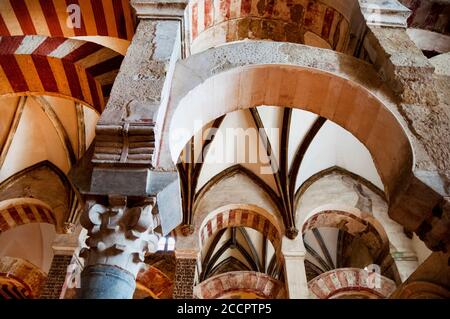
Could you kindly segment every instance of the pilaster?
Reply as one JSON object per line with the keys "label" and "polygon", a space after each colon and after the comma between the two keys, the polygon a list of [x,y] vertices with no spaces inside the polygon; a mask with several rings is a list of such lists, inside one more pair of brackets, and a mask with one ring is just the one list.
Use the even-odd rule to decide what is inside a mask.
{"label": "pilaster", "polygon": [[45,283],[40,296],[40,299],[64,299],[64,288],[69,271],[69,267],[79,246],[79,238],[81,230],[81,227],[77,227],[73,233],[65,234],[57,234],[53,242],[52,247],[54,253],[52,263]]}
{"label": "pilaster", "polygon": [[287,292],[287,298],[292,299],[310,299],[310,294],[308,288],[305,266],[304,264],[306,253],[301,236],[294,240],[291,240],[286,237],[282,241],[282,253],[284,261],[286,290]]}

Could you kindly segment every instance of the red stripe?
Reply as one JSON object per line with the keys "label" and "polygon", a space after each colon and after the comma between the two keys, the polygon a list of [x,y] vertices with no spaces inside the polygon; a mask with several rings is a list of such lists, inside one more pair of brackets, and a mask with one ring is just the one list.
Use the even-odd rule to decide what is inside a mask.
{"label": "red stripe", "polygon": [[208,221],[207,226],[208,238],[211,237],[212,233],[212,225],[211,221]]}
{"label": "red stripe", "polygon": [[2,37],[0,41],[0,55],[6,55],[15,54],[15,53],[21,44],[23,40],[26,37],[22,36],[13,36],[11,37]]}
{"label": "red stripe", "polygon": [[41,82],[46,92],[58,92],[58,88],[56,80],[53,74],[53,72],[49,63],[46,56],[44,56],[32,55],[32,59]]}
{"label": "red stripe", "polygon": [[[231,5],[230,4],[231,0],[221,0],[220,3],[220,11],[223,17],[224,17],[227,19],[229,19],[231,15],[230,8]],[[252,1],[250,0],[242,0],[245,1]]]}
{"label": "red stripe", "polygon": [[65,73],[67,78],[71,93],[71,96],[80,100],[83,100],[84,98],[81,87],[76,69],[74,64],[70,62],[64,61],[63,60],[63,65]]}
{"label": "red stripe", "polygon": [[3,19],[2,15],[0,13],[0,36],[9,36],[10,34],[10,33],[6,25],[6,24]]}
{"label": "red stripe", "polygon": [[23,207],[22,205],[22,208],[30,221],[36,221],[36,217],[31,209],[28,205],[24,205]]}
{"label": "red stripe", "polygon": [[41,207],[35,206],[36,209],[41,217],[42,221],[44,221],[46,223],[51,223],[51,221],[50,221],[45,213]]}
{"label": "red stripe", "polygon": [[209,27],[213,24],[212,11],[212,0],[205,0],[204,5],[204,15],[205,13],[204,23],[205,29]]}
{"label": "red stripe", "polygon": [[241,15],[245,15],[245,16],[249,14],[251,10],[251,0],[242,0],[241,3]]}
{"label": "red stripe", "polygon": [[63,36],[63,34],[55,8],[52,1],[46,0],[39,0],[39,2],[41,6],[43,12],[51,35],[54,36]]}
{"label": "red stripe", "polygon": [[249,218],[249,213],[246,211],[242,213],[241,218],[241,223],[242,225],[246,225],[247,224],[248,216]]}
{"label": "red stripe", "polygon": [[123,56],[119,55],[117,56],[90,67],[85,71],[95,77],[96,76],[106,73],[110,71],[119,69],[123,59]]}
{"label": "red stripe", "polygon": [[5,231],[9,229],[9,225],[5,219],[4,220],[3,213],[0,212],[0,234],[3,231]]}
{"label": "red stripe", "polygon": [[63,60],[74,62],[78,61],[98,51],[102,48],[100,45],[93,43],[87,42],[64,57],[63,56]]}
{"label": "red stripe", "polygon": [[24,34],[36,34],[36,30],[35,28],[27,7],[24,1],[25,0],[12,0],[14,1],[9,1],[18,20]]}
{"label": "red stripe", "polygon": [[12,218],[15,221],[16,225],[23,225],[24,223],[24,222],[17,211],[16,208],[9,208],[7,210],[9,214]]}
{"label": "red stripe", "polygon": [[100,101],[99,94],[97,88],[96,83],[93,77],[89,75],[87,75],[89,88],[90,88],[90,92],[92,97],[94,109],[95,108],[100,114],[102,110],[102,104],[101,106]]}
{"label": "red stripe", "polygon": [[14,92],[24,92],[29,91],[29,89],[25,79],[15,58],[15,56],[11,55],[5,55],[0,57],[0,66],[2,67],[5,74]]}
{"label": "red stripe", "polygon": [[198,33],[198,4],[196,3],[195,2],[192,6],[192,31],[191,29],[192,35],[192,39],[194,39],[197,37]]}
{"label": "red stripe", "polygon": [[[73,31],[74,29],[75,36],[82,36],[87,35],[86,29],[85,27],[84,18],[82,12],[80,12],[81,16],[80,22],[81,22],[80,28],[78,28],[74,26]],[[77,0],[66,0],[66,3],[67,7],[72,4],[78,5],[79,7],[79,1]]]}
{"label": "red stripe", "polygon": [[46,56],[48,55],[56,49],[68,39],[57,37],[50,37],[48,38],[47,38],[33,51],[33,55],[41,55]]}
{"label": "red stripe", "polygon": [[126,20],[124,14],[124,10],[122,6],[122,1],[120,0],[113,0],[113,5],[116,24],[117,29],[118,33],[118,37],[122,39],[127,39],[126,22]]}
{"label": "red stripe", "polygon": [[103,6],[102,0],[91,0],[91,4],[93,11],[97,28],[98,34],[99,35],[103,35],[107,36],[108,34],[107,26],[105,16],[105,12]]}
{"label": "red stripe", "polygon": [[218,229],[222,229],[223,227],[223,215],[221,212],[217,217],[217,227]]}
{"label": "red stripe", "polygon": [[253,222],[253,228],[257,229],[259,223],[259,219],[260,219],[259,215],[254,215]]}
{"label": "red stripe", "polygon": [[325,14],[324,20],[323,22],[322,33],[321,31],[322,37],[326,38],[327,40],[330,34],[332,23],[333,23],[335,10],[331,8],[327,8]]}
{"label": "red stripe", "polygon": [[274,9],[275,4],[275,0],[268,0],[266,4],[266,13],[270,16],[268,17],[272,17],[272,16]]}

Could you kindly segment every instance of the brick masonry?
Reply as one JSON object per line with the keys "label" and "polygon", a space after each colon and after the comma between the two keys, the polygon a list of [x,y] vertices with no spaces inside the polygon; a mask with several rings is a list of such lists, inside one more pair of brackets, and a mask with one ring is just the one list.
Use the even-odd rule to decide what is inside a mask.
{"label": "brick masonry", "polygon": [[193,291],[195,279],[197,262],[197,258],[177,258],[176,261],[175,279],[174,286],[173,299],[193,299]]}
{"label": "brick masonry", "polygon": [[71,261],[72,257],[71,255],[55,255],[53,259],[46,283],[45,283],[41,294],[40,299],[59,299],[65,280],[67,272],[67,269]]}

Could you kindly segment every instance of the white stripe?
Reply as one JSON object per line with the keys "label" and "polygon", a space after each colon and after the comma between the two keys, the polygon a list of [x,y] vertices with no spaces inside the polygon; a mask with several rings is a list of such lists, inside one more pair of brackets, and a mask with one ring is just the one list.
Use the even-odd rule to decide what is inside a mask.
{"label": "white stripe", "polygon": [[22,42],[19,47],[16,51],[15,54],[32,54],[46,39],[46,37],[40,36],[26,36],[22,41]]}
{"label": "white stripe", "polygon": [[70,40],[66,40],[52,52],[48,55],[51,57],[59,58],[63,58],[81,46],[87,42],[82,41]]}

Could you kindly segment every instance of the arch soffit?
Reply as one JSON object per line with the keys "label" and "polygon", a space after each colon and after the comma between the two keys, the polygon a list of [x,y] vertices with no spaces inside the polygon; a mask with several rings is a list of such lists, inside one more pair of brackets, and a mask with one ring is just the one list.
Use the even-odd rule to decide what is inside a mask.
{"label": "arch soffit", "polygon": [[[273,215],[262,208],[255,205],[247,204],[230,204],[216,209],[205,216],[196,216],[194,225],[199,225],[198,239],[197,242],[201,248],[207,237],[211,237],[221,229],[228,227],[225,223],[221,226],[215,222],[218,216],[228,212],[241,212],[240,217],[242,217],[242,212],[247,212],[255,216],[259,216],[259,226],[266,224],[265,221],[268,221],[269,228],[268,232],[273,233],[273,236],[269,236],[275,249],[280,249],[281,240],[284,233],[284,226]],[[205,235],[208,231],[208,224],[212,224],[213,222],[216,226],[211,228],[211,235]],[[258,231],[262,231],[257,227],[252,227],[244,223],[242,227],[250,227]],[[238,220],[237,224],[239,224]]]}
{"label": "arch soffit", "polygon": [[[353,207],[338,207],[331,205],[326,205],[316,209],[312,212],[302,221],[301,228],[303,234],[308,230],[315,228],[326,227],[337,228],[345,231],[352,235],[356,235],[363,234],[369,242],[367,246],[372,249],[374,253],[378,253],[387,252],[389,249],[389,241],[387,233],[381,223],[373,217],[360,211]],[[374,233],[375,239],[371,236],[367,237],[366,235],[368,231]],[[379,243],[371,243],[372,238]]]}
{"label": "arch soffit", "polygon": [[[264,41],[248,41],[246,42],[232,43],[205,51],[177,62],[170,94],[163,99],[157,120],[159,124],[156,131],[157,136],[168,135],[177,127],[173,120],[179,108],[180,101],[196,88],[215,76],[228,71],[237,71],[246,66],[254,67],[264,65],[271,68],[276,64],[286,67],[299,67],[313,71],[322,71],[332,77],[339,77],[364,90],[380,104],[384,105],[395,117],[403,128],[408,127],[397,110],[393,94],[382,82],[372,65],[358,59],[328,50],[314,48],[298,44],[286,43],[279,43]],[[161,144],[156,146],[154,165],[163,167],[173,167],[172,154],[177,153],[166,139],[157,138]]]}
{"label": "arch soffit", "polygon": [[105,106],[110,90],[123,59],[122,55],[112,50],[95,43],[80,40],[32,35],[33,36],[22,36],[0,37],[0,95],[52,95],[71,99],[84,104],[101,113]]}
{"label": "arch soffit", "polygon": [[57,221],[56,217],[50,206],[40,200],[32,198],[16,198],[14,199],[10,199],[0,202],[0,234],[4,232],[19,226],[32,223],[42,223],[53,224],[56,228]]}
{"label": "arch soffit", "polygon": [[[271,65],[254,65],[233,69],[208,79],[185,95],[181,100],[171,119],[171,132],[179,133],[181,129],[185,129],[178,140],[170,140],[172,160],[175,161],[182,149],[200,125],[192,123],[194,118],[208,122],[224,114],[237,110],[263,105],[277,105],[287,107],[299,107],[328,118],[349,131],[368,148],[383,181],[388,198],[398,186],[397,184],[412,167],[412,156],[411,145],[401,124],[391,112],[393,105],[389,108],[368,90],[359,84],[325,71],[306,67],[269,64]],[[327,95],[321,94],[324,86],[329,88]],[[212,104],[220,106],[213,109],[207,106]],[[297,83],[299,79],[305,79],[301,86]]]}

